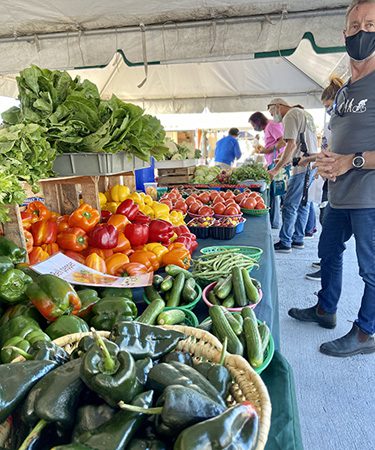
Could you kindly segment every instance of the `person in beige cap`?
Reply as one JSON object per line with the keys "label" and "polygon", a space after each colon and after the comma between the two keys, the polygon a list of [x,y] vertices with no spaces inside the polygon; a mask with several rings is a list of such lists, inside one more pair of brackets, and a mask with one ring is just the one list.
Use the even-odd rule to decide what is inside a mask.
{"label": "person in beige cap", "polygon": [[[305,230],[310,208],[309,202],[302,202],[304,194],[306,167],[299,164],[303,153],[301,149],[306,149],[309,154],[316,153],[318,147],[314,124],[311,116],[305,112],[302,106],[298,105],[292,106],[285,100],[281,98],[273,98],[267,106],[275,122],[283,122],[284,130],[283,138],[286,143],[285,149],[275,167],[269,172],[273,179],[285,166],[293,164],[292,176],[289,178],[287,191],[284,198],[284,202],[282,212],[283,223],[279,235],[280,241],[274,244],[275,251],[285,253],[290,253],[293,248],[300,249],[304,248],[304,242]],[[311,182],[313,176],[310,176],[309,183]]]}

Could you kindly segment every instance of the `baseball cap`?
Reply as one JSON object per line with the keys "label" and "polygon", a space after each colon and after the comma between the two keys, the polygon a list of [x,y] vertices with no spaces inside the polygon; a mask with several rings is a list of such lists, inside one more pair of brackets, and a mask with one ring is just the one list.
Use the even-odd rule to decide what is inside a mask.
{"label": "baseball cap", "polygon": [[287,107],[291,107],[291,105],[285,100],[281,98],[273,98],[267,106],[267,108],[268,110],[270,106],[273,106],[277,104],[287,106]]}

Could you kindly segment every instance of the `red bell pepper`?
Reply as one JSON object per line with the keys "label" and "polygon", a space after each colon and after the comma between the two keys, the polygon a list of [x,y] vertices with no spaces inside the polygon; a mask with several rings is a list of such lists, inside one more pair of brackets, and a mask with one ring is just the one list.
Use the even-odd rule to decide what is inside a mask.
{"label": "red bell pepper", "polygon": [[174,231],[179,237],[182,234],[190,234],[190,232],[189,228],[185,225],[179,225],[181,226],[176,226],[174,227]]}
{"label": "red bell pepper", "polygon": [[149,217],[140,211],[138,211],[134,218],[133,217],[132,223],[143,224],[149,224],[151,221],[150,217]]}
{"label": "red bell pepper", "polygon": [[105,223],[109,220],[112,215],[113,214],[109,211],[103,210],[101,212],[101,217],[100,221],[101,223]]}
{"label": "red bell pepper", "polygon": [[52,220],[41,220],[36,222],[31,225],[31,232],[33,236],[34,240],[34,245],[39,246],[43,244],[48,244],[53,243],[56,241],[58,229],[58,226],[56,222]]}
{"label": "red bell pepper", "polygon": [[180,243],[184,244],[187,249],[189,250],[190,254],[192,254],[194,250],[198,247],[198,243],[196,242],[196,238],[194,234],[188,233],[190,234],[183,234],[178,237],[174,242],[176,243]]}
{"label": "red bell pepper", "polygon": [[125,215],[131,222],[135,217],[136,215],[139,210],[139,206],[132,200],[130,199],[126,199],[119,205],[116,211],[116,214],[120,214]]}
{"label": "red bell pepper", "polygon": [[161,219],[151,220],[149,227],[149,235],[148,242],[159,242],[164,245],[168,245],[171,239],[174,234],[174,228],[172,224],[164,220]]}
{"label": "red bell pepper", "polygon": [[133,248],[145,245],[148,241],[149,237],[149,229],[148,225],[140,224],[128,224],[125,228],[124,232],[125,236],[130,242],[130,243]]}
{"label": "red bell pepper", "polygon": [[89,246],[102,249],[111,249],[116,247],[118,243],[118,237],[119,233],[117,229],[113,225],[109,224],[100,224],[95,226],[95,228],[89,232],[88,237],[89,235]]}
{"label": "red bell pepper", "polygon": [[64,250],[71,250],[77,252],[82,251],[88,247],[88,238],[84,230],[78,227],[74,227],[66,230],[58,234],[57,239],[57,245]]}
{"label": "red bell pepper", "polygon": [[56,219],[58,233],[59,233],[68,229],[69,227],[70,229],[69,222],[69,215],[63,215]]}
{"label": "red bell pepper", "polygon": [[65,250],[67,251],[64,251],[64,254],[69,257],[82,264],[85,264],[85,257],[80,253],[73,251],[69,250]]}

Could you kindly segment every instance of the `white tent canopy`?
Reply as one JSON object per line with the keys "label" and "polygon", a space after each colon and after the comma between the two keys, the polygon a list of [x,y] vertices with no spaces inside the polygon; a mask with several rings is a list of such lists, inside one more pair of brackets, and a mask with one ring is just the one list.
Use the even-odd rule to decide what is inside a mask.
{"label": "white tent canopy", "polygon": [[[140,104],[151,113],[200,112],[206,107],[211,111],[246,111],[263,108],[265,99],[275,95],[281,95],[296,103],[301,103],[308,107],[319,106],[319,97],[322,87],[334,71],[341,73],[346,72],[342,53],[315,54],[309,42],[304,40],[299,44],[306,32],[319,50],[341,46],[345,9],[350,2],[343,0],[289,0],[279,1],[257,0],[149,0],[145,2],[130,0],[11,0],[3,0],[0,4],[0,48],[2,57],[0,61],[0,95],[17,96],[13,74],[32,64],[53,69],[69,69],[105,66],[73,72],[96,82],[104,98],[114,93],[125,100]],[[297,48],[292,55],[276,58],[276,54],[286,55],[285,51]],[[147,79],[141,88],[137,87],[146,75]]]}

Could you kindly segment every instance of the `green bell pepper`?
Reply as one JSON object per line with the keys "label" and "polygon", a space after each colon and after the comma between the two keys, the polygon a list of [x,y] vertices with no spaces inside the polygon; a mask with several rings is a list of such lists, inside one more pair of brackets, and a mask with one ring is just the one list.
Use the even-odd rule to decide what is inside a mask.
{"label": "green bell pepper", "polygon": [[[2,349],[0,354],[2,363],[10,363],[14,359],[21,355],[22,355],[23,351],[27,353],[31,346],[29,342],[25,339],[19,336],[15,336],[7,341]],[[17,350],[18,348],[21,352]]]}
{"label": "green bell pepper", "polygon": [[8,307],[5,312],[0,319],[0,328],[4,325],[11,319],[18,316],[22,316],[31,318],[37,321],[38,323],[44,320],[35,307],[30,303],[19,303]]}
{"label": "green bell pepper", "polygon": [[66,335],[69,334],[89,332],[89,328],[86,322],[82,319],[76,316],[72,315],[63,315],[53,322],[45,329],[45,333],[53,340]]}
{"label": "green bell pepper", "polygon": [[60,445],[56,447],[52,447],[51,450],[94,450],[90,447],[88,447],[83,444],[77,443],[70,443],[72,444]]}
{"label": "green bell pepper", "polygon": [[84,289],[77,291],[77,293],[81,301],[81,308],[79,311],[77,315],[80,317],[85,319],[86,321],[88,317],[89,317],[91,312],[94,305],[100,301],[100,297],[98,295],[97,291],[93,289]]}
{"label": "green bell pepper", "polygon": [[98,330],[104,330],[111,331],[113,328],[116,322],[135,319],[138,313],[137,308],[134,302],[128,298],[122,297],[105,297],[96,304],[94,306],[92,310],[93,315],[91,319],[90,325]]}
{"label": "green bell pepper", "polygon": [[131,288],[124,288],[110,287],[106,287],[101,289],[100,294],[102,298],[107,297],[124,297],[133,300],[133,297]]}
{"label": "green bell pepper", "polygon": [[0,273],[5,273],[9,270],[14,268],[14,264],[12,260],[9,256],[0,256]]}
{"label": "green bell pepper", "polygon": [[3,236],[0,236],[0,256],[6,256],[10,257],[14,264],[15,263],[21,263],[26,261],[27,252],[26,249],[18,247],[16,244]]}
{"label": "green bell pepper", "polygon": [[57,367],[56,363],[49,361],[24,361],[26,362],[13,363],[0,365],[0,422],[6,421],[6,419],[20,403],[35,384],[49,372]]}
{"label": "green bell pepper", "polygon": [[95,392],[111,406],[116,406],[121,399],[129,403],[142,389],[142,385],[137,381],[135,361],[132,356],[127,351],[120,351],[119,347],[114,343],[110,341],[105,341],[95,332],[95,342],[82,357],[81,374],[81,378],[90,389]]}
{"label": "green bell pepper", "polygon": [[27,289],[32,282],[31,278],[19,269],[11,269],[6,272],[0,274],[0,300],[10,304],[19,302],[25,300],[25,293]]}
{"label": "green bell pepper", "polygon": [[244,402],[228,409],[220,415],[214,418],[199,423],[187,428],[181,432],[176,441],[173,448],[175,450],[200,450],[203,448],[215,448],[215,450],[222,450],[230,448],[234,448],[240,450],[254,450],[257,444],[258,424],[258,417],[250,402]]}
{"label": "green bell pepper", "polygon": [[42,332],[40,327],[38,323],[34,319],[21,315],[11,319],[3,325],[0,329],[0,345],[3,346],[6,341],[13,337],[18,336],[23,338],[30,333],[34,331],[38,331]]}
{"label": "green bell pepper", "polygon": [[70,283],[54,275],[47,274],[45,275],[41,275],[31,284],[27,288],[26,294],[30,300],[42,315],[49,321],[53,321],[64,314],[71,312],[74,314],[78,313],[81,307],[81,302],[76,292]]}

